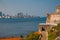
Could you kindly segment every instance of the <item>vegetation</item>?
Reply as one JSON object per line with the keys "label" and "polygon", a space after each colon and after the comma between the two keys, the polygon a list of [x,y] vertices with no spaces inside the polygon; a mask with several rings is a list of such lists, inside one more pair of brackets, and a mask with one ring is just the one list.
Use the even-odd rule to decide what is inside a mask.
{"label": "vegetation", "polygon": [[26,38],[25,40],[38,40],[40,35],[41,34],[36,34],[35,32],[31,32]]}
{"label": "vegetation", "polygon": [[48,40],[55,40],[56,37],[60,36],[60,22],[57,26],[53,27],[52,28],[48,33]]}

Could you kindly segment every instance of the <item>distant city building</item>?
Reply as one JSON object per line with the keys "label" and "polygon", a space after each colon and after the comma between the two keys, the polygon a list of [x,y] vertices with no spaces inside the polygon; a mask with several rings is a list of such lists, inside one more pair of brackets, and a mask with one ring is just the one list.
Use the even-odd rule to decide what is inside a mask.
{"label": "distant city building", "polygon": [[0,13],[0,18],[38,18],[38,16],[34,16],[28,15],[27,12],[25,16],[22,12],[21,12],[16,15],[12,16],[11,16],[8,14],[6,15],[1,12]]}
{"label": "distant city building", "polygon": [[28,14],[27,12],[25,16],[24,14],[24,18],[28,18],[32,16],[28,15]]}
{"label": "distant city building", "polygon": [[0,12],[0,18],[2,18],[2,12]]}
{"label": "distant city building", "polygon": [[2,16],[2,12],[0,12],[0,16]]}
{"label": "distant city building", "polygon": [[6,16],[5,14],[1,17],[4,18],[9,18],[11,17],[7,14]]}
{"label": "distant city building", "polygon": [[2,14],[2,18],[5,18],[6,15],[4,14]]}
{"label": "distant city building", "polygon": [[19,18],[23,18],[23,13],[21,12],[17,14],[18,19]]}

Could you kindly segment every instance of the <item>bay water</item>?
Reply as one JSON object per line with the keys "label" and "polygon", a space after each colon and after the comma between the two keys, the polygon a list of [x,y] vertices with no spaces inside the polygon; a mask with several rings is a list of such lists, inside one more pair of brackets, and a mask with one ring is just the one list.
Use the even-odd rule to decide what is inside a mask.
{"label": "bay water", "polygon": [[[24,22],[13,22],[15,23],[11,22],[5,23],[0,23],[0,37],[8,37],[15,36],[26,35],[33,31],[38,31],[38,27],[40,22],[41,24],[41,20],[40,21],[32,21],[28,22],[30,21]],[[42,20],[43,21],[45,22],[47,20]]]}

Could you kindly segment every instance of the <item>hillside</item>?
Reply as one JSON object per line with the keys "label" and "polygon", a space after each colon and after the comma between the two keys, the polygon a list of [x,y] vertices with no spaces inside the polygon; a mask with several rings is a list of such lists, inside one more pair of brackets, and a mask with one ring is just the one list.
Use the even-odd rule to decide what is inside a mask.
{"label": "hillside", "polygon": [[[49,31],[49,33],[48,33],[48,40],[58,40],[57,38],[59,37],[60,38],[59,36],[60,36],[60,23],[56,26],[55,27],[52,27],[52,29]],[[60,40],[60,39],[59,40]]]}

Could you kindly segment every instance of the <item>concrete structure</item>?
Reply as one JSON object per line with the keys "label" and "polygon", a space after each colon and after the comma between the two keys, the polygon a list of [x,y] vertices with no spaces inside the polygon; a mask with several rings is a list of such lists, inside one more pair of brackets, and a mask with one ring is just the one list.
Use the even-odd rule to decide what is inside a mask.
{"label": "concrete structure", "polygon": [[53,26],[57,26],[58,23],[60,23],[60,6],[57,6],[56,11],[50,14],[47,14],[47,16],[46,23],[43,23],[39,24],[39,32],[41,32],[42,38],[41,36],[41,40],[48,40],[48,32]]}
{"label": "concrete structure", "polygon": [[60,36],[59,36],[54,40],[60,40]]}
{"label": "concrete structure", "polygon": [[41,32],[42,38],[41,36],[41,40],[48,40],[48,32],[53,26],[57,26],[57,24],[46,23],[42,23],[40,24],[39,25],[39,32]]}
{"label": "concrete structure", "polygon": [[52,13],[48,14],[47,13],[47,18],[46,23],[60,23],[60,6],[57,6],[56,11]]}

